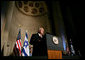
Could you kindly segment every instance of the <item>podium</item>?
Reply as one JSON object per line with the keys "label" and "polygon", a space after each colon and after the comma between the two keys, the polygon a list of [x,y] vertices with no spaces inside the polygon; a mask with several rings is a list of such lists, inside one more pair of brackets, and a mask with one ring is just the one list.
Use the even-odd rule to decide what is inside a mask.
{"label": "podium", "polygon": [[49,59],[62,59],[62,55],[63,47],[63,42],[61,38],[59,37],[54,36],[50,34],[46,34],[46,38],[47,46],[48,58]]}

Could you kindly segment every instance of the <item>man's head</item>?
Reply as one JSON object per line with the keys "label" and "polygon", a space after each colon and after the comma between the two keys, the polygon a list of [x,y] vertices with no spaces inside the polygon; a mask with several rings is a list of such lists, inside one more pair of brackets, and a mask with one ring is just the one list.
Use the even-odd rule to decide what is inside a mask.
{"label": "man's head", "polygon": [[44,28],[42,27],[40,27],[38,32],[43,35],[44,35]]}

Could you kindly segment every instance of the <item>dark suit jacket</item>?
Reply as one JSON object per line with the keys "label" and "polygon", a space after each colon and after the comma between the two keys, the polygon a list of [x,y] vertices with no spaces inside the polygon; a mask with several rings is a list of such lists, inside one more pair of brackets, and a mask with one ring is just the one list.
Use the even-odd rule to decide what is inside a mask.
{"label": "dark suit jacket", "polygon": [[[33,54],[31,55],[36,56],[47,56],[47,50],[46,39],[45,34],[42,39],[38,34],[37,32],[37,34],[33,34],[31,38],[30,43],[31,44],[33,45]],[[39,42],[39,40],[40,40],[40,41]]]}

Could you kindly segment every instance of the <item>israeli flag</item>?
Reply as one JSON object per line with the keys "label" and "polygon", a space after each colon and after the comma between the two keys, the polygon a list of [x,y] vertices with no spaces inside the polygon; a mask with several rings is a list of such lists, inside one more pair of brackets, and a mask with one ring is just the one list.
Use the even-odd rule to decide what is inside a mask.
{"label": "israeli flag", "polygon": [[26,34],[25,39],[22,51],[22,56],[30,56],[30,52],[29,47],[28,36],[26,31]]}

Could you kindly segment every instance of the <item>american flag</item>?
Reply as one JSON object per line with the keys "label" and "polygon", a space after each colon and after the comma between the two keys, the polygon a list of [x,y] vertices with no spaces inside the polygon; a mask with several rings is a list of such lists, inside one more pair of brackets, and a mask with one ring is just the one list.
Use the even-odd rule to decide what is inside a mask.
{"label": "american flag", "polygon": [[19,55],[21,56],[21,29],[19,29],[19,33],[18,34],[16,43],[16,47],[19,51]]}

